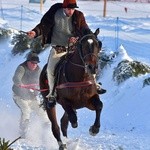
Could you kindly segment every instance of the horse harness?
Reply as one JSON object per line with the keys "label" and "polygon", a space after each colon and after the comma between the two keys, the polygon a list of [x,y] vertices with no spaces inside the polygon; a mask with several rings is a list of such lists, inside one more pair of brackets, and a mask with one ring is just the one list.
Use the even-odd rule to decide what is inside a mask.
{"label": "horse harness", "polygon": [[[55,69],[55,79],[53,91],[54,93],[56,87],[57,89],[62,88],[71,87],[75,87],[80,85],[81,86],[88,86],[94,83],[90,81],[87,81],[85,84],[84,82],[76,83],[68,82],[68,81],[65,75],[65,65],[67,62],[68,61],[72,64],[76,66],[81,67],[85,69],[85,72],[88,72],[86,71],[87,69],[87,65],[85,63],[85,58],[90,55],[92,55],[96,57],[98,57],[92,52],[91,52],[88,54],[84,56],[83,55],[81,44],[83,39],[87,37],[94,36],[90,34],[88,35],[86,35],[81,38],[76,44],[68,48],[64,46],[54,46],[52,47],[56,50],[57,54],[64,52],[68,52],[68,54],[67,54],[63,57],[62,58]],[[73,53],[69,53],[72,52],[73,52],[77,49],[78,49],[80,57],[81,61],[82,59],[83,64],[81,65],[82,64],[77,64],[71,61],[70,58],[70,56],[71,58]],[[64,74],[63,74],[65,78],[66,82],[66,84],[58,85],[60,73],[61,68],[62,69],[63,69]],[[78,42],[78,47],[77,45]],[[69,85],[66,85],[67,84]]]}

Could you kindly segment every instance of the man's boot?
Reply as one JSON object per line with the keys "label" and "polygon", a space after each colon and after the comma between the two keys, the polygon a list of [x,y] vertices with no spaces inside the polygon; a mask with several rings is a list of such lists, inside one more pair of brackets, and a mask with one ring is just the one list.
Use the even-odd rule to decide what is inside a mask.
{"label": "man's boot", "polygon": [[48,108],[53,107],[56,105],[56,100],[55,96],[51,95],[48,97],[47,106]]}
{"label": "man's boot", "polygon": [[98,83],[97,84],[97,92],[98,94],[102,94],[106,93],[106,90],[102,88],[101,87],[102,83],[100,82]]}
{"label": "man's boot", "polygon": [[53,107],[56,105],[56,99],[54,95],[54,78],[51,74],[51,73],[48,72],[48,69],[47,72],[48,81],[49,89],[49,93],[50,94],[46,95],[47,100],[48,98],[47,105],[48,108]]}
{"label": "man's boot", "polygon": [[106,90],[101,88],[99,89],[97,89],[97,93],[99,94],[103,94],[106,93]]}

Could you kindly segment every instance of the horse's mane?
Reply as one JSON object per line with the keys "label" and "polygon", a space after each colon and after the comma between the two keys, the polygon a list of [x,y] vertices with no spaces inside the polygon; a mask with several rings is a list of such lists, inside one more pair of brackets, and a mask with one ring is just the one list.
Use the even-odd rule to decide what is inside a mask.
{"label": "horse's mane", "polygon": [[93,32],[88,28],[83,28],[82,30],[82,34],[81,38],[85,36],[86,35],[93,34]]}

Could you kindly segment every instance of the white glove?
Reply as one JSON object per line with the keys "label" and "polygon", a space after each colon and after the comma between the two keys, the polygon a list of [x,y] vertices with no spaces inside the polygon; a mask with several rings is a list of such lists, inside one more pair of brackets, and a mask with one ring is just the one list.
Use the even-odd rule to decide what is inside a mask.
{"label": "white glove", "polygon": [[34,90],[33,89],[29,89],[31,93],[32,92],[33,94]]}

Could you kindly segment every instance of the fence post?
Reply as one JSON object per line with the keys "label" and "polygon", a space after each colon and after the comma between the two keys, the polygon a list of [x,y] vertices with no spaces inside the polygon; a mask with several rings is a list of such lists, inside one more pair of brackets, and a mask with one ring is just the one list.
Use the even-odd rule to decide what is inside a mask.
{"label": "fence post", "polygon": [[119,35],[119,17],[117,17],[116,24],[115,38],[115,48],[117,51],[118,47]]}
{"label": "fence post", "polygon": [[1,16],[3,20],[4,18],[3,11],[2,0],[0,0],[1,10]]}
{"label": "fence post", "polygon": [[104,6],[103,13],[103,17],[106,17],[106,10],[107,0],[104,0]]}
{"label": "fence post", "polygon": [[21,5],[21,13],[20,26],[20,31],[22,31],[22,21],[23,9],[23,5]]}

